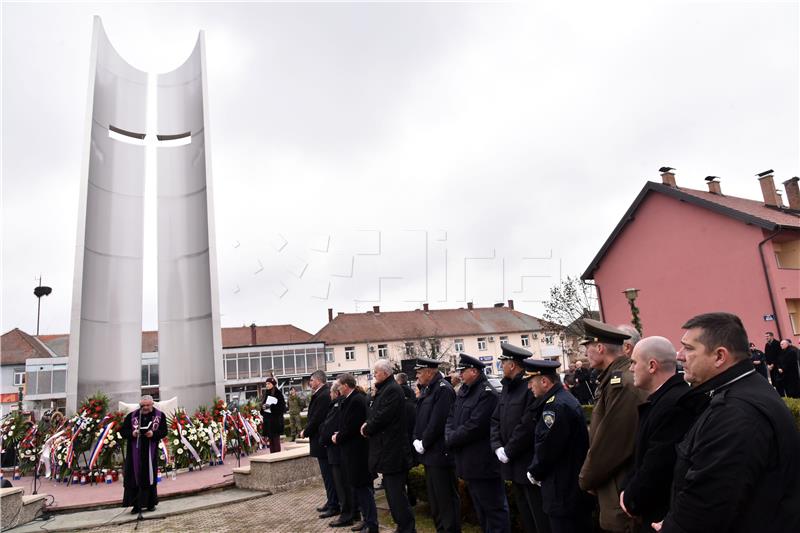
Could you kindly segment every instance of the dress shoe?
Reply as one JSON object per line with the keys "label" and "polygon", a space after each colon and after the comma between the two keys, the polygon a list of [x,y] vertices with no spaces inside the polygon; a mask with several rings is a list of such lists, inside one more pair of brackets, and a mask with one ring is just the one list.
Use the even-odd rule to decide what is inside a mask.
{"label": "dress shoe", "polygon": [[351,531],[358,532],[362,530],[366,525],[367,524],[363,521],[358,521],[351,529]]}
{"label": "dress shoe", "polygon": [[321,513],[327,511],[329,508],[328,504],[326,504],[322,506],[316,508],[316,511]]}
{"label": "dress shoe", "polygon": [[379,533],[379,527],[377,526],[372,526],[365,524],[363,527],[360,531],[366,533]]}
{"label": "dress shoe", "polygon": [[140,509],[138,508],[133,508],[130,512],[130,514],[135,515],[133,514],[138,514],[140,511]]}
{"label": "dress shoe", "polygon": [[334,508],[330,508],[320,514],[318,518],[327,518],[339,515],[340,513],[339,509]]}
{"label": "dress shoe", "polygon": [[152,507],[148,507],[147,510],[149,512],[151,512],[155,511],[155,506],[150,506]]}
{"label": "dress shoe", "polygon": [[354,522],[353,518],[347,517],[340,517],[340,518],[329,523],[329,527],[343,527],[352,526]]}

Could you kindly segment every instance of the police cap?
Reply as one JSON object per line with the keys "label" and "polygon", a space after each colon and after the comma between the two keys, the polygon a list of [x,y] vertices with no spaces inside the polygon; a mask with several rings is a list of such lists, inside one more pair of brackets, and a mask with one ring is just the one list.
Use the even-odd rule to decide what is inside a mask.
{"label": "police cap", "polygon": [[417,357],[415,360],[415,364],[414,369],[418,370],[426,368],[438,368],[442,363],[441,361],[434,359],[427,358],[423,357]]}
{"label": "police cap", "polygon": [[557,376],[557,370],[560,366],[560,363],[556,361],[529,358],[522,361],[524,371],[523,379],[527,380],[535,376],[542,375]]}
{"label": "police cap", "polygon": [[502,355],[498,356],[500,360],[512,360],[520,362],[527,358],[531,357],[533,354],[527,350],[507,343],[501,343]]}
{"label": "police cap", "polygon": [[456,368],[458,371],[470,368],[474,368],[482,371],[486,365],[478,359],[462,352],[459,356],[459,360],[458,364]]}

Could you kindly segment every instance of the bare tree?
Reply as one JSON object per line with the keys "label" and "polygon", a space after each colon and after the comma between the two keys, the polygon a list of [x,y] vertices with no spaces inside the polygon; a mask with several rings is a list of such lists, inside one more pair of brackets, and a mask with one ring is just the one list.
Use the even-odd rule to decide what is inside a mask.
{"label": "bare tree", "polygon": [[404,353],[406,358],[421,357],[446,361],[453,364],[456,355],[453,340],[440,337],[437,331],[430,333],[431,332],[416,331],[414,336],[415,340],[410,340],[406,341],[399,347]]}
{"label": "bare tree", "polygon": [[584,334],[583,325],[579,319],[595,316],[598,310],[597,299],[594,288],[590,285],[584,283],[577,277],[568,277],[550,289],[550,298],[544,302],[544,310],[543,319],[564,326],[568,335],[580,336]]}

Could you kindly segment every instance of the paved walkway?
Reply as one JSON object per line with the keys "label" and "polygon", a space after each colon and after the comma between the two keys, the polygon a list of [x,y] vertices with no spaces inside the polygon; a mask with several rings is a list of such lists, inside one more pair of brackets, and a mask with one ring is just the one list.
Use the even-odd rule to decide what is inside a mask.
{"label": "paved walkway", "polygon": [[[103,484],[70,486],[50,480],[40,479],[37,493],[52,495],[54,500],[50,507],[53,511],[82,510],[93,507],[107,507],[119,505],[122,501],[123,487],[122,481],[110,484]],[[205,466],[200,470],[179,473],[174,481],[165,476],[158,486],[158,492],[160,499],[193,494],[200,490],[229,487],[233,486],[232,469],[237,466],[237,457],[228,455],[223,465]],[[33,477],[27,476],[12,482],[15,487],[25,488],[25,494],[32,494]],[[249,466],[249,457],[243,456],[240,461],[242,466]],[[267,449],[258,451],[254,456],[268,453]]]}

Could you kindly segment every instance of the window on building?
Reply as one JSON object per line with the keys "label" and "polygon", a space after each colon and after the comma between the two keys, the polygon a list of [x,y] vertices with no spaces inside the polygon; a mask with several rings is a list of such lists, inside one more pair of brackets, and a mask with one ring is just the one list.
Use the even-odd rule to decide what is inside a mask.
{"label": "window on building", "polygon": [[261,376],[261,360],[259,352],[252,352],[249,354],[250,362],[250,375],[253,379]]}
{"label": "window on building", "polygon": [[249,368],[249,357],[247,353],[243,353],[237,355],[238,363],[238,379],[249,379],[250,375]]}
{"label": "window on building", "polygon": [[483,351],[487,350],[487,341],[486,337],[479,337],[477,340],[478,346],[478,350]]}
{"label": "window on building", "polygon": [[800,269],[800,239],[783,242],[774,242],[773,246],[775,253],[777,264],[779,268],[788,269]]}
{"label": "window on building", "polygon": [[791,326],[794,334],[799,336],[800,332],[800,299],[786,299],[786,303],[788,311]]}
{"label": "window on building", "polygon": [[14,386],[20,386],[24,385],[25,381],[25,370],[23,369],[14,369]]}
{"label": "window on building", "polygon": [[387,358],[389,354],[388,353],[388,345],[386,344],[379,344],[378,347],[378,357],[383,358]]}
{"label": "window on building", "polygon": [[327,363],[331,363],[335,362],[334,352],[334,348],[326,348],[325,351],[325,359]]}
{"label": "window on building", "polygon": [[415,354],[414,342],[405,342],[405,354],[408,356],[414,356]]}
{"label": "window on building", "polygon": [[521,335],[521,345],[522,347],[526,347],[530,346],[530,339],[529,335]]}
{"label": "window on building", "polygon": [[454,342],[454,350],[458,353],[463,352],[464,350],[464,339],[455,339]]}
{"label": "window on building", "polygon": [[225,358],[225,376],[227,380],[232,380],[237,379],[237,362],[235,354],[226,354]]}
{"label": "window on building", "polygon": [[554,342],[554,336],[552,335],[545,335],[544,340],[546,345],[552,345]]}
{"label": "window on building", "polygon": [[355,347],[353,346],[347,346],[349,347],[345,347],[345,358],[348,362],[349,361],[355,360]]}
{"label": "window on building", "polygon": [[508,336],[499,336],[499,340],[501,344],[508,343]]}
{"label": "window on building", "polygon": [[295,355],[295,350],[284,350],[284,374],[296,374]]}

